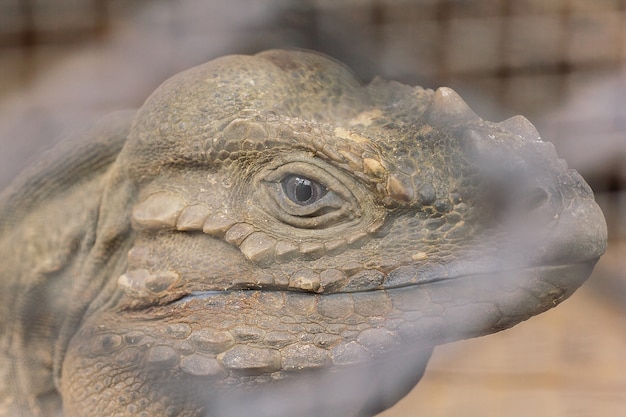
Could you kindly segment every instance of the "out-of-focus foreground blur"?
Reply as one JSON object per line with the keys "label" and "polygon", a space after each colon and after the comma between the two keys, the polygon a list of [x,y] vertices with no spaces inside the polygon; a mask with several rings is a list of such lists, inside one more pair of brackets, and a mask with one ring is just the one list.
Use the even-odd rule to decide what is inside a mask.
{"label": "out-of-focus foreground blur", "polygon": [[0,188],[4,187],[30,159],[64,135],[113,110],[136,107],[165,79],[181,70],[225,54],[251,53],[270,48],[307,48],[324,52],[348,64],[364,82],[377,76],[432,88],[442,85],[452,86],[483,118],[497,121],[519,113],[527,116],[572,168],[578,169],[594,189],[609,223],[609,248],[589,282],[561,306],[501,334],[440,347],[428,367],[427,374],[411,394],[382,417],[416,416],[511,417],[534,415],[557,417],[626,416],[626,95],[626,1],[622,0],[115,0],[1,0],[0,5]]}

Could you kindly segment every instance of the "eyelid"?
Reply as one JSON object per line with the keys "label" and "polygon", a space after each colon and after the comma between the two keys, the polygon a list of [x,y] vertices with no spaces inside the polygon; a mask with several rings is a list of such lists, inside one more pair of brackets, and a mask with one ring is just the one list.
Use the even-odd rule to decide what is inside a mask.
{"label": "eyelid", "polygon": [[[294,227],[306,229],[322,229],[353,220],[362,214],[357,200],[345,183],[350,180],[341,180],[341,173],[334,174],[314,163],[296,161],[288,163],[267,171],[261,179],[265,191],[258,194],[260,199],[264,204],[266,211],[279,221]],[[327,190],[323,196],[311,204],[301,205],[293,201],[287,196],[283,187],[283,181],[290,176],[296,176],[306,178],[319,184]]]}
{"label": "eyelid", "polygon": [[272,187],[274,190],[273,199],[280,208],[291,215],[298,216],[312,216],[324,208],[337,210],[346,204],[346,200],[332,191],[328,191],[323,197],[311,204],[305,205],[301,205],[294,202],[285,195],[281,184],[277,184]]}
{"label": "eyelid", "polygon": [[264,181],[279,183],[285,178],[290,175],[295,175],[305,177],[322,185],[328,190],[336,193],[346,199],[353,199],[352,195],[344,184],[333,175],[326,170],[313,164],[298,161],[283,165],[273,170],[265,177]]}

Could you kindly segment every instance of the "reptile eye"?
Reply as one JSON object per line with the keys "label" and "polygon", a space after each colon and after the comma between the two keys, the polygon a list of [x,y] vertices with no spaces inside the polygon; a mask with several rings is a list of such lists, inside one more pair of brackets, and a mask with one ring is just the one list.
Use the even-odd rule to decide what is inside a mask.
{"label": "reptile eye", "polygon": [[296,161],[282,164],[261,174],[262,187],[254,194],[265,210],[274,218],[293,227],[309,229],[321,229],[342,223],[350,222],[361,216],[360,206],[357,199],[347,186],[352,181],[339,171],[313,159],[314,163]]}
{"label": "reptile eye", "polygon": [[308,178],[295,175],[290,175],[281,181],[281,182],[285,195],[293,202],[299,205],[304,206],[313,204],[325,196],[328,190],[327,188],[318,182],[308,179]]}

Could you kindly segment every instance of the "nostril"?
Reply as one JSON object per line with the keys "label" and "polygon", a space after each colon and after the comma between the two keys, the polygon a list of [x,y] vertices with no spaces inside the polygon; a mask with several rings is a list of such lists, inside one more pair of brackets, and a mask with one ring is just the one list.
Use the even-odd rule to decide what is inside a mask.
{"label": "nostril", "polygon": [[517,238],[529,243],[537,239],[545,233],[558,217],[554,217],[559,213],[559,197],[543,186],[531,185],[527,184],[508,188],[505,193],[501,196],[503,204],[499,205],[496,216],[491,217],[491,221],[495,222]]}
{"label": "nostril", "polygon": [[523,172],[509,170],[508,172],[499,172],[484,182],[486,207],[491,207],[490,211],[485,209],[484,214],[489,221],[498,224],[508,224],[512,222],[521,228],[536,226],[543,227],[552,223],[563,209],[562,195],[549,180],[533,180],[528,178],[529,175]]}
{"label": "nostril", "polygon": [[537,211],[541,209],[548,203],[549,199],[549,195],[547,191],[542,188],[535,188],[521,197],[522,198],[518,201],[517,208],[518,210],[523,211],[530,213]]}

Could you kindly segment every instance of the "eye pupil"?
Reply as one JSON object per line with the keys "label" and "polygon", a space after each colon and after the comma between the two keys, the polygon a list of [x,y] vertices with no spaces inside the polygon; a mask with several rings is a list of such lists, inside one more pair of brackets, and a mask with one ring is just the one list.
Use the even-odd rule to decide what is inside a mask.
{"label": "eye pupil", "polygon": [[300,178],[296,178],[295,194],[296,200],[299,202],[304,203],[311,199],[313,195],[313,189],[310,181],[306,179]]}
{"label": "eye pupil", "polygon": [[326,195],[327,190],[324,186],[317,182],[304,177],[293,175],[291,175],[282,180],[283,189],[285,194],[292,202],[302,206],[313,204]]}

